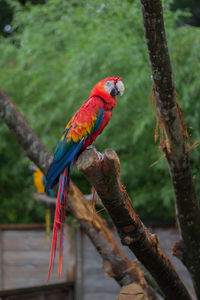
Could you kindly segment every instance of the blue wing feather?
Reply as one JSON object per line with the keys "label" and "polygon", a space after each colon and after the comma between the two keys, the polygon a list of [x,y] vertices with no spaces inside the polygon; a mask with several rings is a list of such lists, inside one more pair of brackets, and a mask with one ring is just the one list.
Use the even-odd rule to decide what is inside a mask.
{"label": "blue wing feather", "polygon": [[75,146],[72,151],[68,152],[65,153],[60,160],[54,161],[53,162],[48,171],[47,178],[46,176],[47,182],[45,187],[45,191],[47,191],[55,181],[60,174],[65,168],[73,159],[76,156],[83,146],[85,141],[85,139],[80,142],[80,143],[72,145]]}
{"label": "blue wing feather", "polygon": [[94,128],[94,132],[98,130],[100,126],[104,116],[104,110],[102,107],[99,112],[99,116],[97,118]]}
{"label": "blue wing feather", "polygon": [[45,191],[47,191],[53,184],[56,180],[60,174],[81,150],[85,142],[93,133],[94,132],[98,130],[100,126],[104,116],[104,109],[102,108],[96,112],[97,116],[93,129],[92,128],[91,133],[86,135],[86,136],[76,143],[72,141],[66,142],[66,138],[71,126],[66,130],[60,139],[56,147],[54,158],[47,175],[46,178],[47,182],[45,187]]}

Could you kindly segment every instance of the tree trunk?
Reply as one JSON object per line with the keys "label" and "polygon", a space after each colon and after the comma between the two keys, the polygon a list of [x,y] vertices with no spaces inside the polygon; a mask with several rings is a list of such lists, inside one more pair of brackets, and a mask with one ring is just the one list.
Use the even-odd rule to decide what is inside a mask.
{"label": "tree trunk", "polygon": [[162,251],[159,245],[157,237],[149,233],[140,220],[135,211],[125,188],[120,181],[120,164],[118,156],[113,150],[109,149],[105,150],[104,159],[100,161],[94,148],[83,152],[79,157],[77,161],[77,167],[86,177],[94,187],[98,194],[111,217],[117,229],[123,244],[129,247],[139,260],[152,275],[157,282],[160,288],[168,299],[173,300],[181,299],[182,300],[191,299],[184,285],[178,275],[169,259]]}
{"label": "tree trunk", "polygon": [[176,94],[167,44],[164,25],[162,6],[161,0],[148,1],[146,0],[141,0],[146,41],[149,55],[152,73],[157,108],[157,112],[160,123],[164,128],[166,139],[161,141],[160,145],[167,159],[174,190],[178,221],[183,242],[176,244],[174,250],[174,254],[181,259],[191,273],[195,289],[200,300],[200,211],[193,181],[189,158],[189,148],[186,144],[187,132],[180,107],[176,98]]}

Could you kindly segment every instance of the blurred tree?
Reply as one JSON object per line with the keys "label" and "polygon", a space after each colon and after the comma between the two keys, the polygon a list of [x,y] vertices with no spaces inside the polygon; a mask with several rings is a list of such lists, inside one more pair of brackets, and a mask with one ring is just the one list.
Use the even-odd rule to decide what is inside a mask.
{"label": "blurred tree", "polygon": [[4,0],[0,0],[0,33],[4,36],[6,37],[9,33],[11,31],[11,27],[10,24],[12,20],[13,16],[13,12],[14,13],[11,7],[8,3],[8,2]]}
{"label": "blurred tree", "polygon": [[18,0],[20,3],[24,5],[29,2],[30,3],[34,5],[40,4],[44,4],[50,0]]}
{"label": "blurred tree", "polygon": [[200,4],[199,0],[174,0],[172,4],[172,10],[178,10],[176,9],[186,10],[190,12],[191,16],[189,17],[181,18],[182,22],[181,20],[182,25],[183,23],[190,24],[190,25],[200,27]]}
{"label": "blurred tree", "polygon": [[[8,36],[12,33],[12,29],[11,25],[14,13],[14,9],[13,9],[12,5],[10,5],[8,1],[4,0],[0,0],[0,34],[1,34],[6,37],[7,36]],[[19,0],[17,1],[23,5],[24,5],[29,2],[30,3],[33,5],[40,4],[44,4],[49,1],[47,0]]]}

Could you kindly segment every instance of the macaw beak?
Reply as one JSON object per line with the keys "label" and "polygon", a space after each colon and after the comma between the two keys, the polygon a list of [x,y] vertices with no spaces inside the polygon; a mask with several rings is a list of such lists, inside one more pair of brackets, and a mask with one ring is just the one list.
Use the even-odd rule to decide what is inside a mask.
{"label": "macaw beak", "polygon": [[122,81],[118,81],[112,90],[111,89],[110,95],[113,97],[118,95],[119,93],[121,97],[122,96],[124,92],[125,88],[123,83]]}
{"label": "macaw beak", "polygon": [[117,96],[119,93],[117,86],[115,85],[111,91],[110,94],[112,97]]}
{"label": "macaw beak", "polygon": [[119,96],[123,96],[125,89],[125,87],[122,81],[120,79],[116,84],[116,89],[117,87],[118,93],[121,95]]}

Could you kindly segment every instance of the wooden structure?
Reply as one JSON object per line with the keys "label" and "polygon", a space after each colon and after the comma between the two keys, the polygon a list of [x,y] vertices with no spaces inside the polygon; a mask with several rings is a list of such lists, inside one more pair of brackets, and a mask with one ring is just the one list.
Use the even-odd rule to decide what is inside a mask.
{"label": "wooden structure", "polygon": [[72,300],[83,300],[94,299],[109,300],[114,299],[121,289],[113,279],[107,279],[102,268],[102,260],[94,247],[85,234],[83,234],[79,229],[73,237],[69,231],[64,243],[63,270],[61,279],[58,278],[57,269],[57,257],[55,264],[55,271],[52,272],[48,287],[46,284],[49,260],[50,248],[50,244],[47,243],[45,229],[45,225],[0,225],[0,299],[5,300],[13,300],[17,299],[30,300],[34,299],[37,300]]}
{"label": "wooden structure", "polygon": [[[46,284],[48,267],[49,261],[50,245],[46,240],[46,234],[43,226],[39,225],[32,226],[22,225],[15,225],[12,229],[8,227],[1,227],[0,236],[1,257],[0,260],[1,265],[0,282],[1,290],[8,289],[12,289],[37,286]],[[49,283],[50,284],[65,282],[70,282],[74,281],[74,266],[75,262],[74,251],[74,240],[68,236],[65,240],[64,245],[64,262],[63,275],[61,281],[57,275],[57,268],[52,274]],[[55,262],[57,265],[57,257]]]}
{"label": "wooden structure", "polygon": [[73,283],[64,283],[60,284],[56,284],[47,286],[38,286],[30,288],[24,288],[11,290],[1,291],[0,294],[0,299],[7,300],[55,300],[53,299],[60,300],[72,300],[74,299],[73,294],[74,296],[74,288]]}
{"label": "wooden structure", "polygon": [[[57,275],[57,264],[55,267],[55,272],[53,272],[48,286],[46,286],[49,258],[49,253],[50,245],[46,242],[45,225],[0,225],[0,299],[5,300],[55,300],[89,300],[93,299],[98,300],[114,300],[120,291],[120,288],[112,278],[106,278],[105,273],[102,267],[102,260],[93,245],[85,234],[78,229],[74,237],[69,236],[65,239],[64,252],[64,262],[62,278],[61,281]],[[161,244],[166,253],[172,260],[179,274],[187,284],[192,293],[193,289],[190,277],[184,266],[175,258],[171,256],[171,247],[178,238],[177,233],[175,229],[162,229],[151,229],[158,235]],[[130,259],[134,259],[126,246],[122,249]]]}

